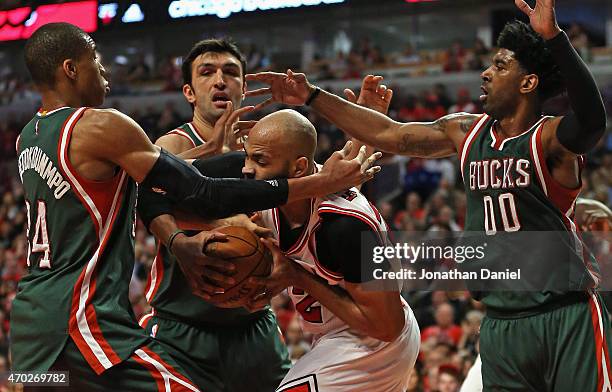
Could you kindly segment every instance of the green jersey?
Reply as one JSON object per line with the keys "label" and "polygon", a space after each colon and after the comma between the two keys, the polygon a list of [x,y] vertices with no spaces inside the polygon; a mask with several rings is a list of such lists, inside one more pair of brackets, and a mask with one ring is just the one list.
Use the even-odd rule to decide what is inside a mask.
{"label": "green jersey", "polygon": [[134,350],[147,341],[147,336],[136,322],[128,297],[128,289],[134,266],[134,238],[135,208],[137,188],[135,183],[122,169],[110,180],[98,182],[83,178],[72,166],[68,152],[73,129],[87,108],[75,108],[63,107],[45,114],[39,113],[24,127],[17,141],[18,164],[28,215],[28,258],[29,273],[20,281],[18,292],[13,302],[11,317],[11,347],[14,369],[22,371],[46,371],[52,365],[70,337],[94,371],[99,374],[128,358]]}
{"label": "green jersey", "polygon": [[[190,287],[177,263],[176,259],[163,245],[159,244],[157,254],[153,263],[150,276],[145,291],[147,300],[153,308],[152,314],[171,319],[181,321],[194,326],[227,325],[239,324],[255,317],[243,308],[229,309],[217,307],[192,294]],[[188,139],[194,147],[204,144],[205,140],[199,134],[193,123],[187,123],[167,133],[167,135],[178,135]]]}
{"label": "green jersey", "polygon": [[[530,277],[535,284],[526,289],[521,281],[512,283],[504,290],[477,291],[473,294],[482,300],[492,312],[507,313],[514,316],[540,312],[542,306],[564,301],[570,295],[570,290],[582,291],[591,289],[597,285],[599,277],[597,265],[585,248],[577,232],[573,217],[575,201],[580,189],[568,189],[557,182],[548,170],[542,147],[542,129],[547,117],[543,117],[530,129],[514,137],[502,139],[495,132],[495,120],[484,114],[466,136],[460,150],[461,169],[467,198],[466,236],[471,232],[481,233],[481,239],[490,240],[483,259],[473,264],[477,267],[506,266],[521,265],[531,272],[523,271],[522,279]],[[537,244],[533,238],[547,238]],[[582,168],[583,157],[578,157],[578,162]]]}

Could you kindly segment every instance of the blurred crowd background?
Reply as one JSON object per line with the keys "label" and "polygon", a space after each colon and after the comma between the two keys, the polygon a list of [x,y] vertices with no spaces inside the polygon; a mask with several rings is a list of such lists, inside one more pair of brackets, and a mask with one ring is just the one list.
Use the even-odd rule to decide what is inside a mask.
{"label": "blurred crowd background", "polygon": [[[428,2],[423,4],[386,0],[375,6],[365,1],[349,1],[317,7],[237,14],[226,19],[204,16],[169,24],[162,28],[143,25],[100,21],[99,31],[93,34],[110,75],[112,90],[106,104],[130,115],[145,129],[151,140],[191,119],[189,107],[182,97],[181,57],[197,39],[233,35],[248,59],[248,72],[291,69],[304,72],[319,85],[340,95],[345,87],[356,89],[365,74],[382,74],[387,85],[395,91],[388,116],[399,121],[430,121],[448,113],[461,112],[480,113],[482,109],[477,98],[480,72],[487,67],[494,49],[494,37],[504,22],[515,17],[511,2],[496,1]],[[9,315],[18,280],[26,273],[26,213],[15,161],[15,140],[22,127],[29,121],[37,107],[38,101],[21,60],[23,40],[0,43],[0,271],[0,373],[8,367]],[[393,231],[461,231],[465,221],[466,202],[456,158],[433,160],[413,159],[385,154],[382,160],[383,171],[362,190],[375,203]],[[422,348],[409,392],[456,392],[477,354],[478,329],[485,310],[465,292],[422,290],[402,293],[415,312],[421,329]],[[559,4],[558,16],[576,48],[591,67],[597,79],[609,113],[612,113],[612,7],[604,1],[576,1]],[[588,154],[581,196],[612,205],[612,135],[608,132],[595,150]],[[136,234],[135,264],[130,295],[136,315],[140,316],[148,310],[144,290],[156,249],[154,240],[140,224]],[[311,337],[302,332],[301,323],[287,295],[282,294],[273,300],[272,305],[294,362],[310,349]],[[313,112],[300,108],[318,130],[317,161],[322,162],[346,141],[343,133]],[[562,114],[569,106],[564,96],[546,102],[546,114]],[[601,259],[609,261],[610,236],[603,236],[596,250]],[[119,2],[119,11],[134,3],[147,10],[142,1]],[[21,6],[23,2],[11,1],[2,7],[9,9]],[[255,119],[278,107],[252,115]]]}

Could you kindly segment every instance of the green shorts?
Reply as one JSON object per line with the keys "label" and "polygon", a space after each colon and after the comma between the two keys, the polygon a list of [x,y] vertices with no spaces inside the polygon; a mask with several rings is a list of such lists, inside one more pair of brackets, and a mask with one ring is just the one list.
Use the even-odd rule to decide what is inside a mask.
{"label": "green shorts", "polygon": [[482,360],[482,374],[484,391],[583,392],[595,392],[608,391],[612,377],[610,370],[610,340],[611,336],[609,315],[599,295],[590,295],[577,302],[543,313],[528,317],[516,319],[504,319],[485,317],[482,323],[480,333],[480,349]]}
{"label": "green shorts", "polygon": [[153,316],[146,322],[145,329],[181,366],[195,383],[206,392],[267,392],[274,391],[280,383],[291,366],[288,353],[273,313],[269,311],[244,325],[198,328],[179,321]]}
{"label": "green shorts", "polygon": [[164,392],[169,390],[173,392],[191,392],[200,390],[177,363],[161,348],[160,344],[151,339],[149,343],[138,348],[129,358],[98,375],[94,372],[73,341],[70,339],[49,371],[69,371],[69,387],[25,387],[25,392],[80,392],[84,391],[93,392],[106,392],[110,391],[123,392]]}

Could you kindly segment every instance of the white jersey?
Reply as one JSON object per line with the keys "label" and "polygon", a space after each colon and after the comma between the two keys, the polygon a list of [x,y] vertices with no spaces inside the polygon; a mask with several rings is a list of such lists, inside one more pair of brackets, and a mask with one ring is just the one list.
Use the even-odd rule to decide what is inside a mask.
{"label": "white jersey", "polygon": [[[316,233],[322,221],[321,213],[331,213],[351,216],[361,220],[379,235],[379,241],[384,244],[388,244],[387,226],[384,220],[374,206],[354,187],[342,193],[329,195],[323,198],[312,199],[310,217],[299,238],[290,249],[284,252],[288,257],[299,263],[312,273],[324,278],[331,285],[338,285],[344,288],[344,279],[342,275],[328,269],[318,260],[316,252]],[[318,336],[332,332],[336,332],[348,329],[348,325],[309,295],[299,288],[289,286],[288,291],[294,304],[304,321],[304,330]],[[274,237],[280,242],[280,225],[278,209],[271,209],[262,212],[264,226],[272,229]]]}

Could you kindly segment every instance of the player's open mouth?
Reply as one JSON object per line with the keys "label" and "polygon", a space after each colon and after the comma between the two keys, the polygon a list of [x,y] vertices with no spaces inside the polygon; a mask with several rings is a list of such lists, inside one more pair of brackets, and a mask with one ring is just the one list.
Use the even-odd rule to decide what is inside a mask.
{"label": "player's open mouth", "polygon": [[231,100],[230,99],[228,95],[226,93],[222,92],[218,92],[218,93],[213,94],[212,101],[215,106],[219,108],[225,108],[227,104],[227,102]]}
{"label": "player's open mouth", "polygon": [[481,90],[483,93],[484,94],[480,95],[479,100],[482,102],[486,100],[488,96],[488,92],[486,88],[483,86],[481,86]]}

